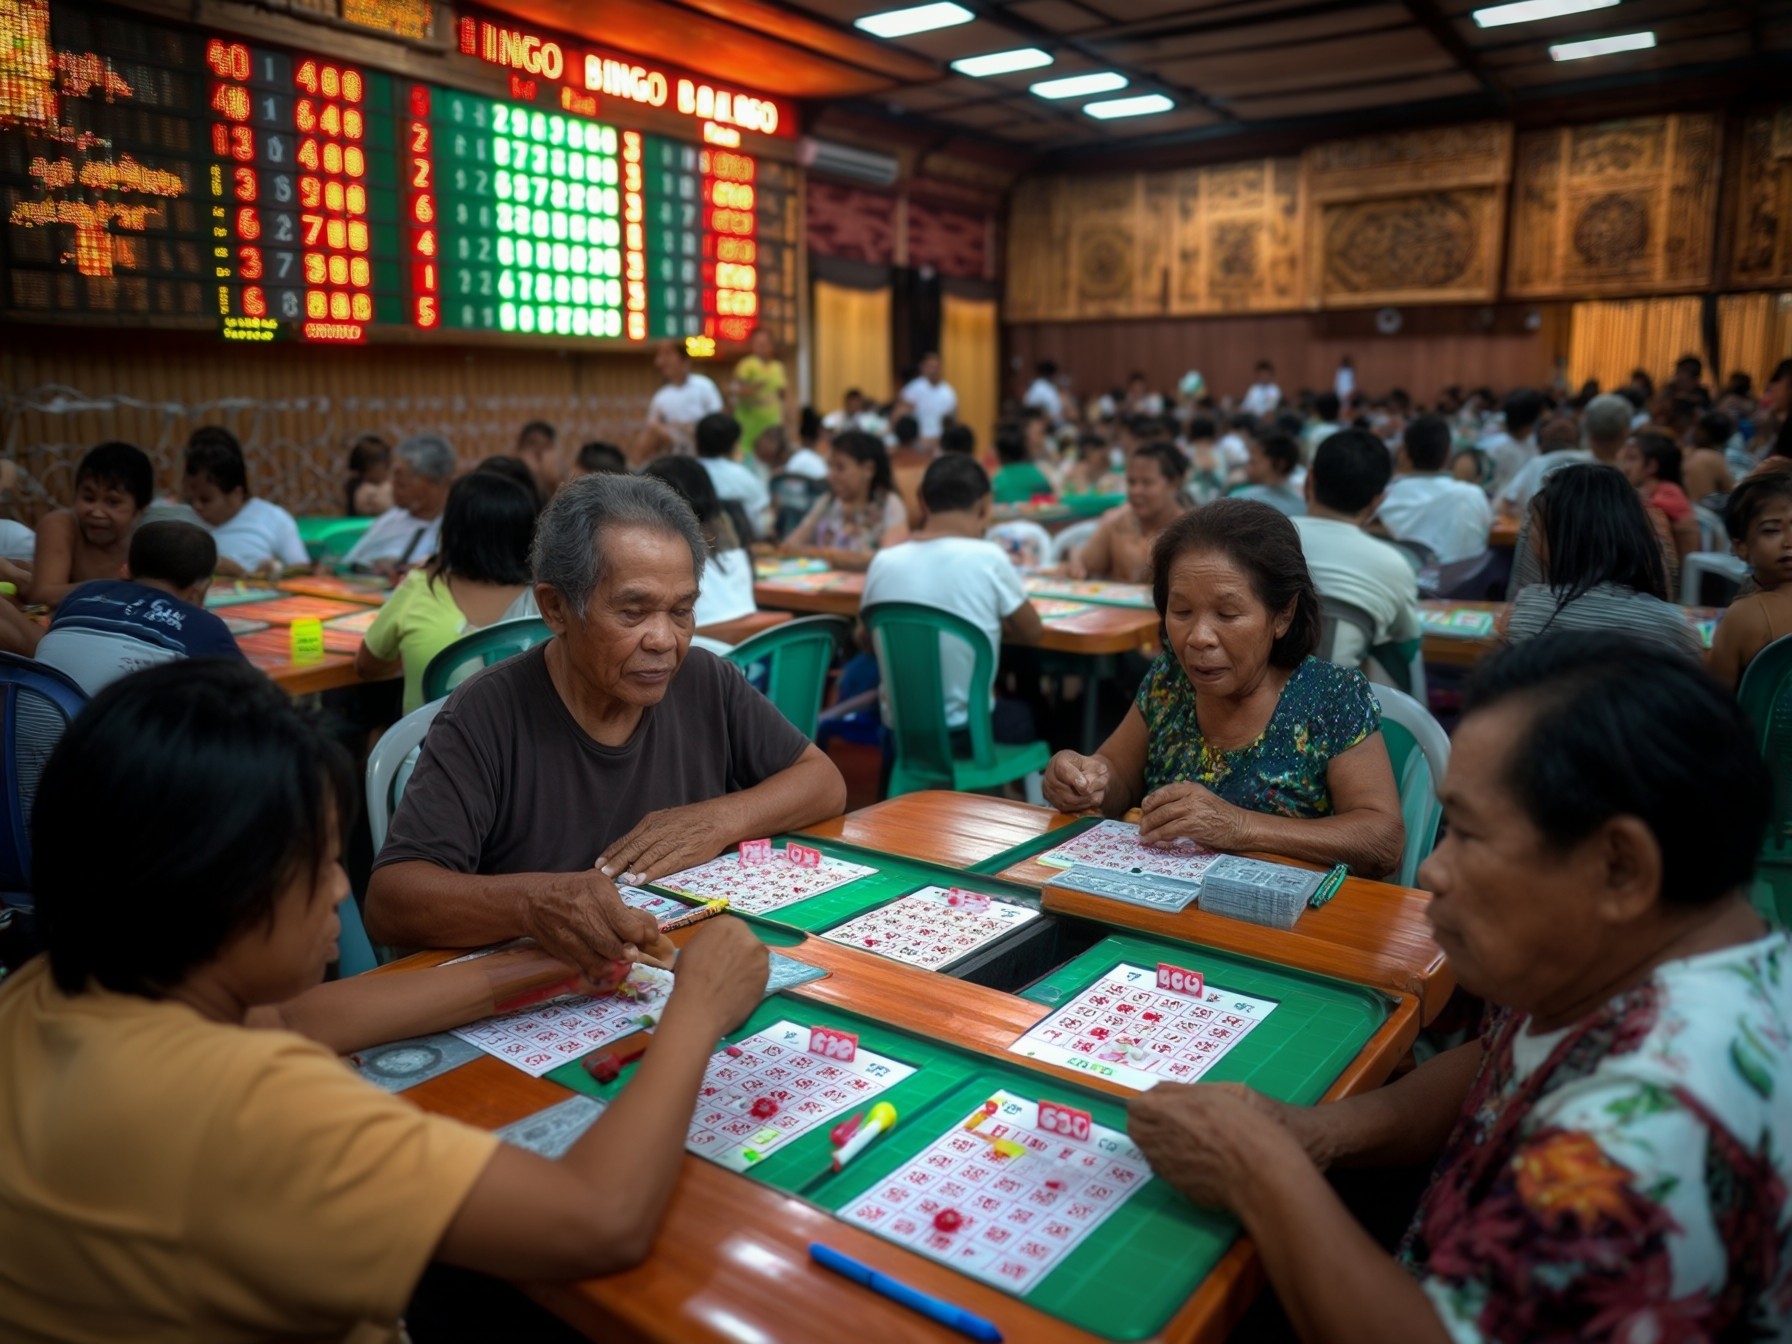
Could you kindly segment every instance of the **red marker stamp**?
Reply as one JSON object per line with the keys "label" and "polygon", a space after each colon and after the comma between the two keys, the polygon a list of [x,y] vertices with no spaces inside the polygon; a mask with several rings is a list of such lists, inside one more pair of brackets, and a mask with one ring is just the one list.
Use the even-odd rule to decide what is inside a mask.
{"label": "red marker stamp", "polygon": [[1092,1118],[1089,1112],[1057,1103],[1043,1101],[1038,1104],[1038,1128],[1044,1132],[1076,1140],[1088,1140],[1092,1131]]}
{"label": "red marker stamp", "polygon": [[1157,988],[1198,997],[1204,992],[1204,978],[1201,973],[1161,962],[1157,966]]}
{"label": "red marker stamp", "polygon": [[787,860],[798,867],[817,868],[821,866],[823,855],[819,849],[800,845],[795,843],[788,843],[785,850]]}
{"label": "red marker stamp", "polygon": [[740,842],[738,847],[739,861],[743,864],[757,864],[769,861],[773,854],[772,844],[768,837]]}
{"label": "red marker stamp", "polygon": [[849,1063],[856,1055],[858,1039],[855,1034],[824,1027],[816,1026],[811,1029],[809,1052],[825,1058]]}

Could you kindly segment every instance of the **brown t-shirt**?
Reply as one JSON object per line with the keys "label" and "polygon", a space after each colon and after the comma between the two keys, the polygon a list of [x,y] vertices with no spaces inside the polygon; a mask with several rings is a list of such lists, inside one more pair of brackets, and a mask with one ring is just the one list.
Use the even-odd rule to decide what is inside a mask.
{"label": "brown t-shirt", "polygon": [[701,802],[755,785],[794,764],[809,743],[734,666],[701,649],[691,649],[660,704],[646,710],[630,741],[618,748],[597,743],[579,727],[551,682],[544,644],[480,673],[455,692],[433,722],[375,866],[420,859],[460,873],[576,872],[590,868],[610,844],[652,811]]}

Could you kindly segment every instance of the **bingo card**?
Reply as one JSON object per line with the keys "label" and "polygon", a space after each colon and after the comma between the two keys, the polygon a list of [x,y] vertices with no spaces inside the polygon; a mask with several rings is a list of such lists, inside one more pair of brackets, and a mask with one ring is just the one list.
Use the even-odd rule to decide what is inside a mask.
{"label": "bingo card", "polygon": [[673,975],[654,967],[637,964],[615,992],[601,997],[570,996],[454,1029],[454,1034],[535,1077],[642,1028],[642,1017],[657,1017],[672,989]]}
{"label": "bingo card", "polygon": [[994,900],[980,893],[928,886],[849,920],[825,932],[822,937],[928,970],[938,970],[968,956],[1037,917],[1038,912],[1030,907]]}
{"label": "bingo card", "polygon": [[800,866],[787,858],[784,850],[774,850],[769,860],[749,863],[733,853],[658,880],[657,885],[703,900],[726,899],[734,911],[749,914],[763,914],[875,874],[875,869],[824,855],[817,867]]}
{"label": "bingo card", "polygon": [[1088,830],[1039,856],[1039,863],[1058,868],[1089,867],[1135,875],[1151,875],[1198,883],[1209,865],[1220,856],[1216,853],[1191,846],[1160,849],[1140,843],[1138,824],[1111,819],[1102,821]]}

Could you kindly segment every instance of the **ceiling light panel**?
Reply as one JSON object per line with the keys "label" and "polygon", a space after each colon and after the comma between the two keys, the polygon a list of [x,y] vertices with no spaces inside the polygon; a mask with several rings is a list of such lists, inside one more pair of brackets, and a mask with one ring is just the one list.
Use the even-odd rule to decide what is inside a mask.
{"label": "ceiling light panel", "polygon": [[1652,30],[1550,45],[1550,58],[1559,62],[1650,49],[1656,47],[1656,35]]}
{"label": "ceiling light panel", "polygon": [[1620,0],[1516,0],[1518,1],[1474,10],[1471,16],[1476,25],[1484,29],[1520,23],[1533,22],[1614,7]]}
{"label": "ceiling light panel", "polygon": [[1161,94],[1147,94],[1132,97],[1094,102],[1084,106],[1082,110],[1090,116],[1105,120],[1154,114],[1168,111],[1174,107],[1173,99]]}
{"label": "ceiling light panel", "polygon": [[1053,59],[1050,54],[1037,48],[1027,47],[964,58],[951,62],[951,68],[962,74],[975,77],[990,77],[1050,65]]}
{"label": "ceiling light panel", "polygon": [[855,27],[882,38],[893,39],[970,22],[975,16],[971,11],[956,3],[930,3],[861,17],[854,21]]}
{"label": "ceiling light panel", "polygon": [[1050,99],[1064,99],[1113,92],[1126,87],[1128,83],[1127,77],[1114,72],[1095,72],[1036,83],[1030,86],[1030,91],[1041,98]]}

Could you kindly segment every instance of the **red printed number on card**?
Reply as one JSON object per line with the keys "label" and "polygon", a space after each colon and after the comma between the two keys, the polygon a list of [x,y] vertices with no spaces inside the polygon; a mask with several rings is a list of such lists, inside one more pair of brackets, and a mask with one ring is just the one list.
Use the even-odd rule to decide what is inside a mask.
{"label": "red printed number on card", "polygon": [[821,850],[791,843],[786,846],[785,855],[789,862],[800,867],[819,868],[823,857]]}
{"label": "red printed number on card", "polygon": [[1089,1112],[1055,1103],[1042,1101],[1038,1105],[1038,1128],[1047,1133],[1077,1140],[1088,1140],[1092,1130],[1092,1118]]}
{"label": "red printed number on card", "polygon": [[831,1059],[846,1062],[852,1061],[856,1054],[858,1037],[854,1034],[818,1026],[811,1029],[809,1052]]}
{"label": "red printed number on card", "polygon": [[1157,988],[1198,997],[1202,994],[1204,987],[1204,978],[1201,973],[1160,962],[1157,966]]}

